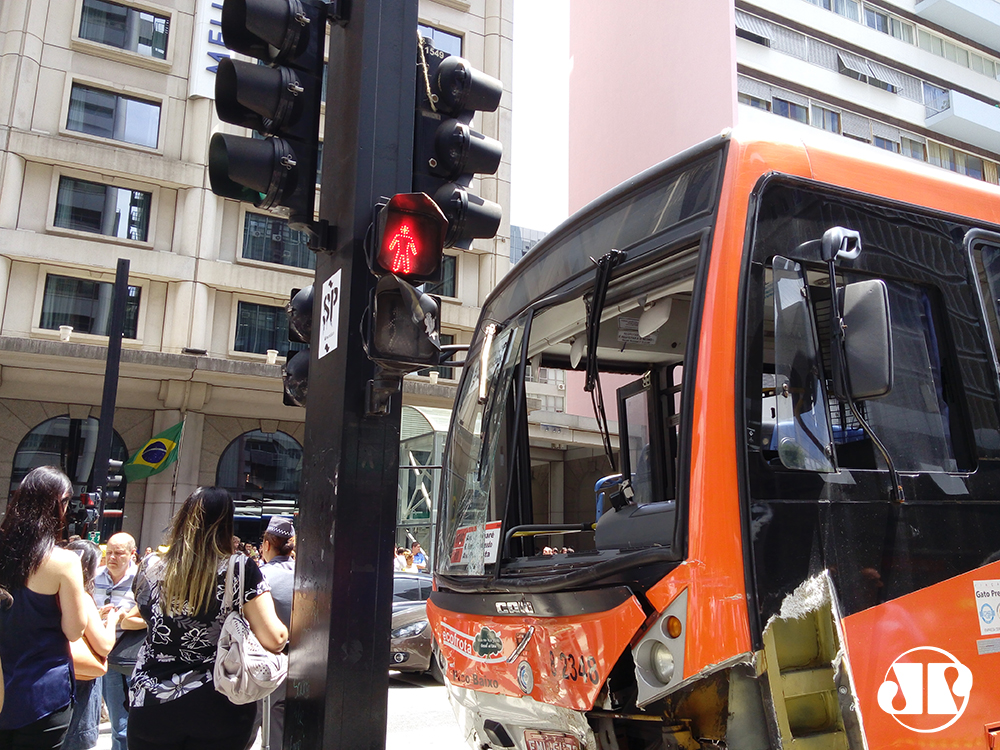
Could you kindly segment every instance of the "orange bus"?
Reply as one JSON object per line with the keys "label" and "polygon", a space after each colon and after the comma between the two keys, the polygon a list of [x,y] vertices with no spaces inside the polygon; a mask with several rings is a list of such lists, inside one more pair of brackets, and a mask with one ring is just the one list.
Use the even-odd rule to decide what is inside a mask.
{"label": "orange bus", "polygon": [[656,750],[662,748],[1000,748],[1000,561],[1000,326],[1000,188],[832,135],[732,130],[629,180],[574,215],[524,256],[488,299],[475,332],[456,398],[439,497],[435,589],[427,606],[437,651],[460,722],[474,747],[528,750]]}

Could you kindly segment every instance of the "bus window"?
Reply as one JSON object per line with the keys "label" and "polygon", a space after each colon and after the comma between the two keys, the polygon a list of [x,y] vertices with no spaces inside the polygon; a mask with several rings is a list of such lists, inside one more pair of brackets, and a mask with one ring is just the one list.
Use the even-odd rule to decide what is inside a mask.
{"label": "bus window", "polygon": [[[800,263],[775,256],[767,296],[774,299],[767,311],[774,340],[766,343],[766,351],[773,351],[773,362],[765,364],[761,410],[761,450],[772,462],[776,457],[784,468],[824,472],[835,471],[832,458],[840,469],[884,469],[884,461],[845,403],[832,396],[830,287],[825,273],[817,269],[804,270]],[[948,379],[940,307],[933,289],[903,281],[887,280],[895,361],[892,390],[886,396],[857,403],[859,410],[889,451],[899,472],[956,472],[970,469],[972,464],[960,436],[961,410],[953,403],[958,393]],[[847,283],[861,278],[856,274],[845,274],[837,283]]]}

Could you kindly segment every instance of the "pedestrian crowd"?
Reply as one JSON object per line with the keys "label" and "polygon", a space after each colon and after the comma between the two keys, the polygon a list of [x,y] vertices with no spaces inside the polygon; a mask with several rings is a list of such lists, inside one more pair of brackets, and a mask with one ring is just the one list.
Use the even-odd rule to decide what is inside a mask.
{"label": "pedestrian crowd", "polygon": [[164,545],[138,558],[135,539],[127,533],[112,534],[103,550],[90,540],[62,538],[73,484],[59,469],[46,465],[30,471],[10,497],[0,530],[0,749],[88,750],[97,744],[103,705],[110,723],[112,750],[248,750],[262,728],[262,747],[280,747],[285,697],[284,681],[261,702],[237,703],[215,688],[216,656],[228,611],[223,602],[232,602],[263,649],[279,654],[287,645],[294,575],[295,529],[289,520],[273,516],[258,548],[234,536],[234,501],[225,489],[197,488],[178,509]]}
{"label": "pedestrian crowd", "polygon": [[414,541],[409,549],[405,547],[397,546],[394,551],[394,571],[411,573],[426,572],[428,569],[428,561],[426,555],[423,551],[419,542]]}

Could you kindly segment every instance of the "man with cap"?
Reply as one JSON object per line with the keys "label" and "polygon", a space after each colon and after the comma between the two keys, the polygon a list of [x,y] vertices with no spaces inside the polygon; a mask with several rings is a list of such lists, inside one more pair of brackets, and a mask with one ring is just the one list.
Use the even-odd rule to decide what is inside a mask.
{"label": "man with cap", "polygon": [[[264,578],[269,584],[277,615],[286,627],[290,627],[290,622],[294,581],[294,560],[291,556],[295,545],[295,530],[290,520],[272,515],[260,547],[260,555],[264,563],[260,568]],[[280,748],[282,743],[285,703],[285,684],[281,683],[268,698],[258,703],[256,725],[261,726],[265,704],[270,703],[270,720],[269,727],[262,737],[261,749]],[[256,739],[256,730],[251,736]],[[254,744],[252,739],[249,748]]]}

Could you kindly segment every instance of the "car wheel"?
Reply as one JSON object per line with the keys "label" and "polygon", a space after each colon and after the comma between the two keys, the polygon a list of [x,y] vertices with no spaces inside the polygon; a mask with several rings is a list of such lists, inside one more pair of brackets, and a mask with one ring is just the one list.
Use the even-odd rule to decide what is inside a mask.
{"label": "car wheel", "polygon": [[446,680],[444,675],[445,667],[442,657],[435,641],[432,646],[431,663],[428,673],[435,681],[441,684],[445,684]]}

